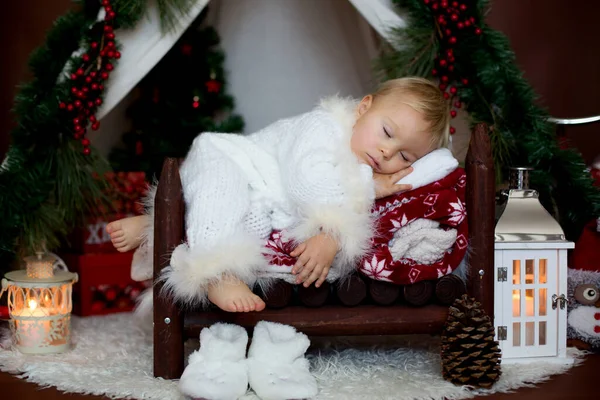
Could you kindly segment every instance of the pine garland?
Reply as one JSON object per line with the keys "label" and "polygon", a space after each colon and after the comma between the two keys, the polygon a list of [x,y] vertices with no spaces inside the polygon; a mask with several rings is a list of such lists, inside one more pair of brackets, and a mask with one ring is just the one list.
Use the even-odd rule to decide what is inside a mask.
{"label": "pine garland", "polygon": [[556,137],[554,125],[548,121],[548,113],[536,104],[537,97],[516,64],[514,54],[506,37],[485,24],[485,16],[489,8],[489,0],[446,1],[442,0],[394,0],[395,4],[408,16],[409,22],[407,29],[396,29],[393,33],[395,39],[394,48],[380,59],[378,67],[387,78],[416,75],[440,80],[440,86],[455,108],[466,105],[473,125],[484,121],[491,129],[490,136],[498,179],[502,179],[503,169],[510,166],[530,166],[535,168],[531,178],[532,187],[539,191],[542,201],[547,209],[556,214],[569,239],[574,240],[578,237],[585,223],[600,215],[600,193],[593,183],[580,154],[572,149],[561,149]]}
{"label": "pine garland", "polygon": [[[71,115],[64,110],[64,102],[73,96],[71,80],[61,78],[75,73],[85,60],[76,50],[90,47],[91,42],[103,36],[104,21],[96,21],[100,7],[112,6],[114,18],[108,17],[113,28],[132,27],[143,16],[148,0],[81,1],[74,9],[56,20],[43,45],[31,54],[29,64],[34,79],[22,87],[15,99],[14,111],[18,124],[11,134],[10,147],[0,169],[0,209],[2,213],[0,220],[0,269],[6,269],[17,254],[32,253],[37,250],[55,248],[68,229],[81,221],[86,211],[97,205],[96,200],[102,197],[103,182],[94,178],[94,174],[102,174],[108,167],[107,162],[92,151],[85,151],[87,141],[74,139],[77,135]],[[186,12],[192,2],[188,0],[161,0],[161,24],[167,30],[177,14]],[[89,109],[95,111],[99,103]]]}

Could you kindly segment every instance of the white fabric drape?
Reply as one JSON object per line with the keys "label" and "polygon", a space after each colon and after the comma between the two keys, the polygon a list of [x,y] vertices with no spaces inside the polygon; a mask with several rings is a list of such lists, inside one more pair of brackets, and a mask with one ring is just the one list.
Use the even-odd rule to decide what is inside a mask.
{"label": "white fabric drape", "polygon": [[[236,112],[242,115],[246,122],[246,132],[255,131],[278,119],[309,111],[320,98],[337,93],[341,95],[359,97],[373,88],[372,61],[377,55],[378,33],[385,38],[390,27],[404,25],[404,20],[393,11],[390,0],[211,0],[209,20],[221,36],[229,85],[228,91],[236,100]],[[161,34],[157,10],[151,6],[149,12],[132,30],[116,32],[122,46],[122,57],[107,84],[107,91],[104,102],[96,116],[104,119],[101,130],[89,136],[104,155],[117,142],[122,131],[117,128],[125,123],[124,110],[117,106],[173,45],[210,0],[197,0],[189,13],[181,17],[176,28],[166,34]]]}

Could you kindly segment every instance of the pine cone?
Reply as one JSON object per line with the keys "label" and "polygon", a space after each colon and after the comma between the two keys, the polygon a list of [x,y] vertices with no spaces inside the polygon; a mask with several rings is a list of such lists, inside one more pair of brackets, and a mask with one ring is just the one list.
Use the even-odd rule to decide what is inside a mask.
{"label": "pine cone", "polygon": [[489,317],[481,307],[481,304],[465,294],[450,307],[447,321],[442,334],[441,354],[442,362],[442,374],[445,379],[456,384],[485,388],[491,387],[499,378],[501,374],[500,364],[501,360],[501,355],[498,342],[494,340],[494,327]]}

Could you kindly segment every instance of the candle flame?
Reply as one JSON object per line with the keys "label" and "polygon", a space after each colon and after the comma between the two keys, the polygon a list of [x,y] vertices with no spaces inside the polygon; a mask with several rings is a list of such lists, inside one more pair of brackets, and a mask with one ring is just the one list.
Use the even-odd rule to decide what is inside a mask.
{"label": "candle flame", "polygon": [[35,310],[37,307],[37,303],[34,299],[30,299],[28,303],[29,307],[31,310]]}

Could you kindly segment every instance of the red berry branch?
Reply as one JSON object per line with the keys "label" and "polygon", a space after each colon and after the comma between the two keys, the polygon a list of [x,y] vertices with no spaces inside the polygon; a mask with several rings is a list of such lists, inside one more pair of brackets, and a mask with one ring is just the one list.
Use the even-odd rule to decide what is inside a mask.
{"label": "red berry branch", "polygon": [[116,15],[109,0],[102,0],[102,5],[105,11],[103,32],[100,40],[91,42],[86,53],[81,56],[81,63],[75,72],[70,75],[71,88],[70,93],[70,98],[68,102],[63,101],[59,103],[59,107],[67,112],[72,119],[74,138],[81,141],[84,155],[90,155],[90,141],[85,136],[88,125],[90,125],[92,130],[97,130],[100,124],[93,112],[102,104],[101,96],[104,91],[104,83],[109,77],[114,67],[109,60],[114,59],[119,59],[121,55],[116,49],[114,41],[115,37],[113,26]]}
{"label": "red berry branch", "polygon": [[[440,39],[440,50],[435,60],[435,64],[432,74],[439,77],[440,82],[439,87],[443,93],[445,98],[452,102],[451,117],[455,118],[457,114],[457,109],[461,108],[462,104],[458,95],[458,89],[453,83],[460,82],[463,86],[467,86],[469,82],[467,78],[461,77],[455,72],[455,62],[454,47],[458,42],[457,36],[470,29],[477,35],[481,35],[482,31],[476,24],[476,20],[473,15],[469,15],[471,10],[463,3],[458,1],[436,0],[423,0],[424,4],[429,6],[432,11],[435,21],[438,35]],[[450,133],[454,134],[456,131],[454,127],[450,127]]]}

